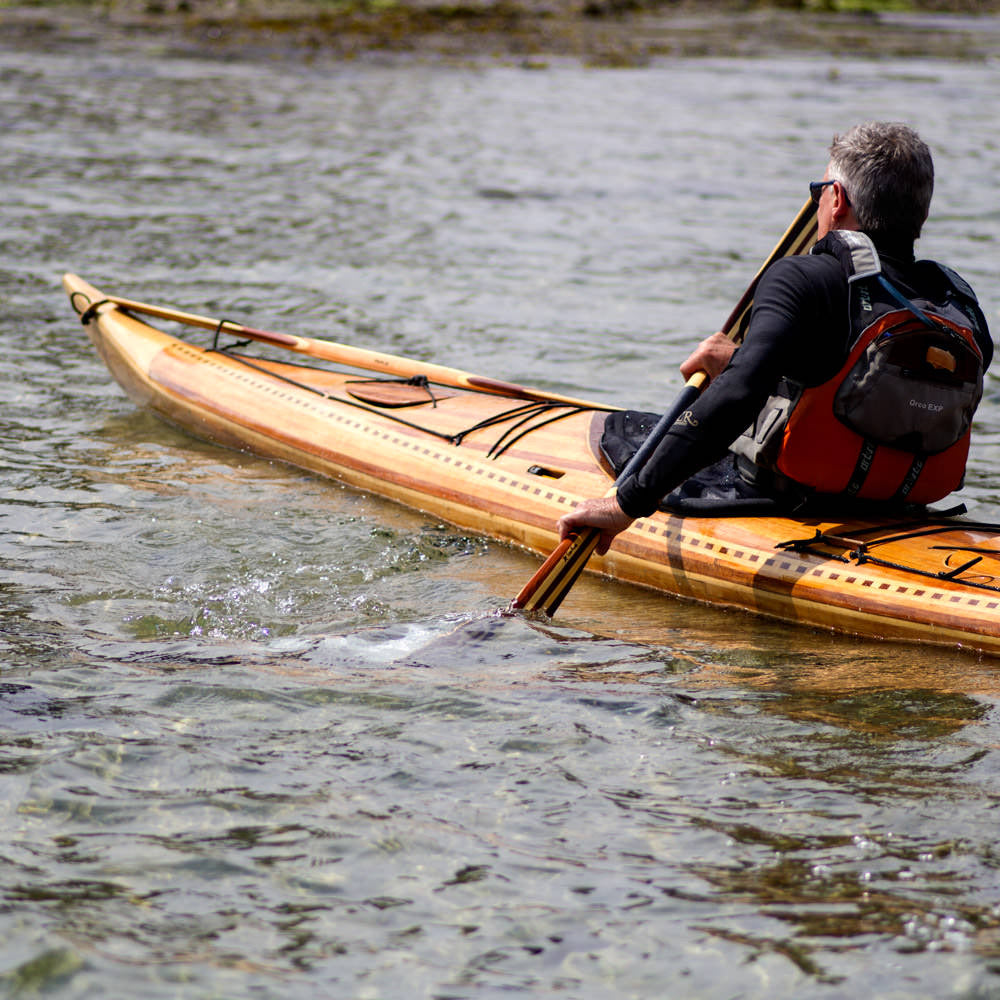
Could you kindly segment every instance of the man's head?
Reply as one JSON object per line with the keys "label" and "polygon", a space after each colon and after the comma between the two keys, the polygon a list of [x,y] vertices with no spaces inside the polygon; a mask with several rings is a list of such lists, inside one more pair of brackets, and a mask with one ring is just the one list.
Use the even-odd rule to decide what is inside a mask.
{"label": "man's head", "polygon": [[933,190],[934,174],[931,152],[914,130],[901,123],[869,122],[854,127],[842,135],[835,136],[830,148],[830,160],[827,176],[841,183],[860,229],[872,234],[886,234],[901,239],[916,240],[928,213]]}

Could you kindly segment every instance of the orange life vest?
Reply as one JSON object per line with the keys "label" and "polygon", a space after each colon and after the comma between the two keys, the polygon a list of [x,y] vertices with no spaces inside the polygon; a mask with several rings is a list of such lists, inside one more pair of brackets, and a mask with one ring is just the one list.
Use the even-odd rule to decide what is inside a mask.
{"label": "orange life vest", "polygon": [[833,234],[845,251],[837,254],[848,270],[852,340],[847,358],[835,376],[815,388],[784,380],[759,414],[754,426],[735,443],[732,450],[769,474],[809,492],[923,504],[937,501],[962,485],[969,448],[971,420],[983,392],[983,359],[968,315],[957,303],[973,294],[957,275],[927,261],[921,265],[938,270],[942,294],[908,300],[883,277],[879,257],[870,239],[862,233],[841,231]]}

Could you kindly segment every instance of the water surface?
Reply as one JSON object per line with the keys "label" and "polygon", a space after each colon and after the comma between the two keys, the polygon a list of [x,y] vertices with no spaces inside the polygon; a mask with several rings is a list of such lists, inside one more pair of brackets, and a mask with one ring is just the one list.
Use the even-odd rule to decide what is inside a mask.
{"label": "water surface", "polygon": [[[940,181],[920,252],[953,263],[975,286],[1000,329],[998,63],[789,60],[660,61],[638,70],[321,61],[222,61],[100,46],[15,50],[0,39],[3,289],[0,670],[0,987],[6,996],[477,998],[500,997],[1000,997],[1000,923],[995,814],[1000,795],[997,663],[960,652],[859,642],[685,604],[598,580],[583,580],[553,626],[495,617],[537,561],[357,491],[194,441],[134,409],[93,354],[57,284],[66,269],[122,294],[289,332],[327,336],[628,406],[659,408],[678,390],[677,366],[697,338],[717,328],[822,171],[830,134],[866,117],[905,118],[934,146]],[[1000,397],[990,377],[964,497],[980,518],[1000,515]]]}

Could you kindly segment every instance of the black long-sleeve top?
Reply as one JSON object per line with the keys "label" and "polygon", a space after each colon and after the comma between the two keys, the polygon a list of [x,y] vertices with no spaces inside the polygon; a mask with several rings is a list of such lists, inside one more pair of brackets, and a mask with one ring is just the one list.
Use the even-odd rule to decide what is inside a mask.
{"label": "black long-sleeve top", "polygon": [[[811,387],[833,378],[846,357],[851,333],[847,276],[840,261],[829,252],[779,259],[761,276],[744,342],[735,353],[728,367],[714,379],[690,408],[690,417],[674,424],[644,467],[617,486],[617,500],[623,511],[631,517],[649,516],[664,496],[695,473],[723,457],[734,440],[749,427],[783,376]],[[912,247],[889,247],[875,238],[885,276],[908,297],[921,294],[913,284],[918,278]],[[977,306],[977,340],[987,366],[994,351],[985,320]]]}

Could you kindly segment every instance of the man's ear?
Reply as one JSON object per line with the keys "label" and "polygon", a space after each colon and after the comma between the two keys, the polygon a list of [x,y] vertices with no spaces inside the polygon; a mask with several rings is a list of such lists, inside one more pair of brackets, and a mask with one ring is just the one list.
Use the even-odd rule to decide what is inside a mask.
{"label": "man's ear", "polygon": [[831,216],[834,229],[846,229],[857,228],[857,221],[843,185],[838,181],[832,185],[832,195]]}

